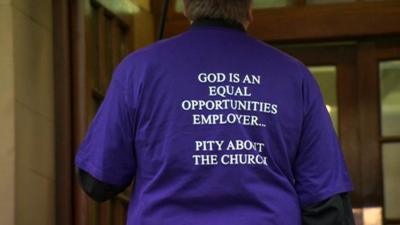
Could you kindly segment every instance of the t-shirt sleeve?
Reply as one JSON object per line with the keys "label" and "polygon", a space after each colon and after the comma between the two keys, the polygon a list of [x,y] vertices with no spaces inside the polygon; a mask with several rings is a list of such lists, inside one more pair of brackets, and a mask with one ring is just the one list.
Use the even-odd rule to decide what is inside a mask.
{"label": "t-shirt sleeve", "polygon": [[342,151],[335,131],[317,82],[309,70],[305,67],[303,70],[302,95],[303,107],[303,119],[301,136],[294,165],[295,186],[302,207],[308,206],[329,198],[337,193],[348,192],[352,190],[351,180],[346,167]]}
{"label": "t-shirt sleeve", "polygon": [[123,77],[126,77],[126,69],[121,63],[113,73],[113,77],[106,93],[105,97],[92,121],[86,134],[79,147],[78,152],[75,158],[75,163],[77,167],[85,171],[100,181],[118,186],[125,186],[131,183],[136,171],[136,165],[134,141],[134,123],[135,107],[129,94],[134,92],[126,86],[130,83],[125,81]]}

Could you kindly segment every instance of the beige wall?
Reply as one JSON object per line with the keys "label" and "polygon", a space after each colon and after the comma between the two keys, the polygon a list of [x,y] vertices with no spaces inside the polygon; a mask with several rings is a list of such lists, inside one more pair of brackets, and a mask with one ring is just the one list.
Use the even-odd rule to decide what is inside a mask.
{"label": "beige wall", "polygon": [[[2,199],[0,203],[0,225],[55,225],[55,210],[54,197],[55,192],[54,143],[54,108],[52,37],[52,15],[51,0],[34,1],[30,0],[0,0],[0,147],[0,195]],[[154,42],[154,22],[152,16],[147,10],[148,5],[141,5],[141,10],[134,17],[135,28],[134,37],[134,48],[139,48]]]}
{"label": "beige wall", "polygon": [[3,199],[0,203],[0,225],[47,225],[54,224],[54,192],[55,188],[54,161],[54,137],[53,82],[52,29],[51,0],[32,1],[28,0],[0,0],[0,87],[0,140],[2,148],[0,148],[0,178],[2,182],[0,186],[0,195]]}
{"label": "beige wall", "polygon": [[2,200],[0,202],[0,224],[8,225],[9,224],[14,224],[15,198],[14,199],[15,177],[14,178],[15,171],[15,125],[14,120],[15,116],[14,87],[14,65],[13,54],[12,23],[12,8],[7,1],[0,0],[0,72],[0,152],[0,196],[2,196]]}

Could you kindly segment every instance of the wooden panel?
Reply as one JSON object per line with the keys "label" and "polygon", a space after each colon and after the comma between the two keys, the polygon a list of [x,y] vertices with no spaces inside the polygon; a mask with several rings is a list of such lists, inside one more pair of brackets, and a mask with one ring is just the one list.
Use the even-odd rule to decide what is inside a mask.
{"label": "wooden panel", "polygon": [[375,39],[376,44],[375,44],[377,49],[376,56],[378,60],[384,60],[399,59],[400,57],[400,36],[396,36],[398,37]]}
{"label": "wooden panel", "polygon": [[111,202],[108,201],[100,204],[99,219],[99,225],[113,225],[111,219],[112,208],[111,207]]}
{"label": "wooden panel", "polygon": [[119,62],[121,58],[120,58],[122,54],[120,44],[121,46],[121,38],[122,34],[121,34],[119,25],[117,20],[112,20],[111,31],[111,53],[112,63],[111,67],[114,68],[116,67]]}
{"label": "wooden panel", "polygon": [[67,0],[53,0],[53,14],[57,16],[54,17],[53,29],[54,43],[53,41],[54,64],[55,108],[55,152],[56,162],[55,166],[56,174],[56,189],[55,208],[56,218],[55,223],[59,225],[68,225],[72,224],[73,209],[71,200],[73,195],[72,190],[72,160],[73,156],[71,152],[72,146],[72,135],[71,108],[71,79],[70,62],[69,21],[69,6]]}
{"label": "wooden panel", "polygon": [[115,225],[125,225],[125,224],[127,217],[127,207],[128,205],[123,201],[118,200],[120,199],[116,199],[112,202],[113,206],[112,219],[112,224]]}
{"label": "wooden panel", "polygon": [[361,151],[361,170],[363,171],[362,178],[363,191],[362,195],[364,200],[363,205],[366,206],[382,206],[382,173],[380,148],[378,138],[379,140],[379,92],[378,67],[376,57],[375,44],[372,42],[364,42],[360,44],[358,56],[358,78],[359,86],[358,90],[359,102],[359,110],[360,114],[359,118],[360,124],[360,139],[361,143],[360,147]]}
{"label": "wooden panel", "polygon": [[[88,71],[87,76],[91,76],[93,81],[90,86],[91,94],[90,103],[93,107],[93,111],[87,116],[90,120],[92,119],[105,96],[106,91],[109,85],[113,71],[122,58],[131,50],[130,48],[132,40],[130,34],[131,26],[124,21],[123,21],[113,12],[98,2],[94,3],[92,1],[92,10],[97,19],[93,25],[97,29],[87,30],[87,35],[90,36],[95,37],[96,45],[95,43],[96,49],[88,48],[88,54],[95,59],[90,67],[94,69],[95,73]],[[98,204],[98,210],[96,215],[92,215],[98,223],[100,225],[115,225],[124,224],[127,207],[121,207],[121,205],[127,204],[119,198],[112,199],[113,200]]]}
{"label": "wooden panel", "polygon": [[[254,23],[250,26],[250,33],[260,39],[267,41],[279,41],[284,42],[293,41],[329,39],[337,39],[349,37],[366,36],[388,34],[400,34],[400,26],[398,25],[400,20],[400,1],[381,1],[377,2],[361,2],[342,4],[317,5],[300,7],[295,7],[277,8],[257,10],[254,11],[255,19]],[[183,15],[176,15],[168,21],[166,29],[166,36],[172,36],[180,33],[188,28],[189,23]]]}
{"label": "wooden panel", "polygon": [[[355,50],[352,50],[355,48],[356,42],[340,42],[336,43],[321,43],[307,44],[285,45],[274,45],[281,49],[285,52],[299,59],[304,63],[310,65],[324,65],[326,64],[335,65],[339,63],[344,63],[355,62]],[[321,54],[321,52],[329,52],[329,54]]]}
{"label": "wooden panel", "polygon": [[[400,38],[396,38],[379,40],[377,40],[375,45],[376,49],[375,53],[376,61],[377,66],[379,66],[379,62],[389,60],[400,59]],[[387,143],[400,142],[400,136],[394,136],[384,137],[380,133],[379,141],[381,145],[385,143]],[[388,219],[384,218],[384,224],[387,225],[391,225],[391,224],[395,225],[400,224],[400,218],[394,219]],[[381,173],[382,179],[382,190],[384,185],[383,176],[383,172]],[[385,207],[383,207],[383,215],[385,215]],[[379,79],[378,72],[377,70],[377,79]],[[377,105],[378,109],[380,108],[380,105]],[[379,90],[378,90],[378,96],[379,94]],[[380,129],[381,125],[379,125]],[[378,120],[381,121],[381,119]]]}
{"label": "wooden panel", "polygon": [[400,219],[396,220],[398,219],[388,219],[384,221],[384,224],[387,225],[399,225],[400,223]]}
{"label": "wooden panel", "polygon": [[[57,203],[58,207],[57,214],[57,224],[71,225],[112,224],[112,213],[117,211],[111,208],[111,203],[105,203],[99,207],[82,191],[74,173],[73,160],[76,152],[86,132],[89,122],[95,113],[89,110],[89,106],[94,104],[97,108],[102,100],[110,79],[113,68],[123,55],[129,52],[130,42],[128,26],[126,22],[99,4],[92,5],[88,4],[89,0],[85,1],[67,1],[55,2],[54,6],[60,14],[56,16],[55,34],[57,34],[55,43],[56,55],[60,54],[60,60],[54,60],[60,65],[56,67],[57,119],[57,147],[60,151],[57,155]],[[119,206],[118,210],[127,210]],[[60,30],[60,24],[65,26]]]}
{"label": "wooden panel", "polygon": [[359,136],[359,122],[357,119],[359,114],[357,90],[357,72],[356,55],[355,50],[352,54],[354,58],[350,61],[338,64],[338,88],[339,122],[340,120],[339,129],[339,133],[341,138],[340,142],[343,149],[345,159],[353,182],[354,190],[352,193],[352,204],[355,209],[363,206],[362,195],[362,189],[363,189],[361,177],[362,173],[368,171],[361,171],[361,158],[362,151],[360,147]]}
{"label": "wooden panel", "polygon": [[[88,84],[86,75],[86,55],[84,14],[84,2],[77,0],[70,1],[71,5],[70,19],[72,24],[75,24],[71,28],[71,67],[72,81],[71,85],[72,91],[72,128],[72,150],[73,156],[75,156],[75,152],[78,148],[81,141],[85,134],[88,123],[86,115],[87,115],[88,103],[87,105],[88,94],[87,96]],[[75,175],[74,178],[74,216],[75,214],[74,223],[76,225],[84,225],[88,224],[88,199],[86,195],[80,187],[79,183]],[[74,171],[74,167],[70,169]]]}
{"label": "wooden panel", "polygon": [[250,32],[256,36],[264,40],[279,40],[284,41],[299,40],[326,39],[350,37],[394,33],[400,33],[400,28],[397,21],[400,21],[400,1],[394,1],[392,2],[378,2],[329,5],[318,5],[299,8],[276,9],[256,11],[254,26],[251,27]]}
{"label": "wooden panel", "polygon": [[104,8],[103,7],[99,7],[96,11],[97,16],[98,20],[98,32],[96,35],[98,39],[97,41],[98,45],[98,61],[97,65],[98,69],[98,74],[93,74],[93,76],[98,76],[99,84],[98,86],[99,88],[100,93],[104,94],[107,87],[107,78],[106,80],[107,75],[106,73],[107,71],[106,66],[107,68],[106,61],[106,46],[105,48],[106,43],[105,36],[106,32],[105,28],[106,24],[105,20],[106,20],[104,13]]}

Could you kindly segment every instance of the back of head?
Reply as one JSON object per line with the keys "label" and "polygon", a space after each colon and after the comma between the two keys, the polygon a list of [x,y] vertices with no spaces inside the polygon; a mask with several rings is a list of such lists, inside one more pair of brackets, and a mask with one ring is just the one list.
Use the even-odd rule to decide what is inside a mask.
{"label": "back of head", "polygon": [[193,21],[202,18],[222,19],[235,21],[241,23],[246,23],[249,19],[249,12],[251,5],[251,0],[184,0],[185,4],[185,13],[188,18]]}

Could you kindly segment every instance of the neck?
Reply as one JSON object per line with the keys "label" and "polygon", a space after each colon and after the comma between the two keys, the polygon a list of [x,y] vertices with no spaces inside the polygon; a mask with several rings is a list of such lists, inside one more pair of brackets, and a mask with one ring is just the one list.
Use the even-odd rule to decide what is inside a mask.
{"label": "neck", "polygon": [[234,29],[246,32],[245,26],[243,24],[233,20],[224,19],[214,18],[201,18],[196,20],[192,23],[193,28],[194,27],[203,26],[219,26]]}

